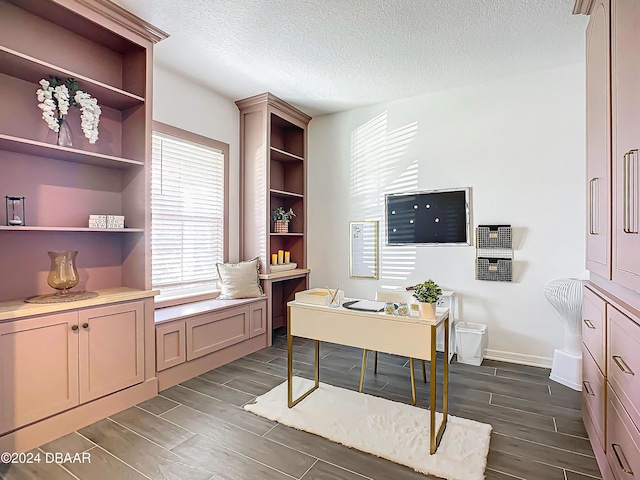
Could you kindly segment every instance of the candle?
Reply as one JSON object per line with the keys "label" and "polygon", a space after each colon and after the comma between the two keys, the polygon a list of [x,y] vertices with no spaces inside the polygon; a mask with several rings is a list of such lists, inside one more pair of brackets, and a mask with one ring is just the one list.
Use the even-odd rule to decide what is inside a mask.
{"label": "candle", "polygon": [[271,255],[271,263],[272,265],[276,265],[278,262],[278,257],[276,253],[275,253]]}
{"label": "candle", "polygon": [[290,253],[289,251],[285,251],[284,254],[284,262],[285,264],[289,264],[290,262]]}
{"label": "candle", "polygon": [[278,250],[277,256],[277,260],[278,264],[283,264],[284,256],[284,251],[282,250]]}

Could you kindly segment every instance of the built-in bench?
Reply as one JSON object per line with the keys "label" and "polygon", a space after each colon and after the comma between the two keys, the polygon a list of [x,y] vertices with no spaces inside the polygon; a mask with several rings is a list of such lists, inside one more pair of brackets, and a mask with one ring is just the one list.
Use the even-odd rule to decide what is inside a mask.
{"label": "built-in bench", "polygon": [[267,297],[230,300],[208,300],[155,310],[156,352],[156,370],[160,391],[182,382],[222,365],[266,347],[268,342],[267,331]]}

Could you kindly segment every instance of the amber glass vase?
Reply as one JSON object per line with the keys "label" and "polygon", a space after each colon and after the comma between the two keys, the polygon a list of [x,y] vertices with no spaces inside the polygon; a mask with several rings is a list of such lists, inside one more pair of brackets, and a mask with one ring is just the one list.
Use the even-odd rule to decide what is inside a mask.
{"label": "amber glass vase", "polygon": [[47,282],[49,286],[57,290],[57,295],[68,295],[68,290],[76,286],[79,282],[78,272],[76,268],[76,258],[79,251],[48,251],[51,261],[50,271],[48,275]]}

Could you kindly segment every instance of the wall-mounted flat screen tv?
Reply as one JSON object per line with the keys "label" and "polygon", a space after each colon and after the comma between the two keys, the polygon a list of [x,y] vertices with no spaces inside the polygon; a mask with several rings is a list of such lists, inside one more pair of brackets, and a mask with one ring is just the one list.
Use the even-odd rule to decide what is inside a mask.
{"label": "wall-mounted flat screen tv", "polygon": [[392,245],[417,244],[470,244],[470,211],[469,188],[434,190],[386,195],[386,222],[387,244]]}

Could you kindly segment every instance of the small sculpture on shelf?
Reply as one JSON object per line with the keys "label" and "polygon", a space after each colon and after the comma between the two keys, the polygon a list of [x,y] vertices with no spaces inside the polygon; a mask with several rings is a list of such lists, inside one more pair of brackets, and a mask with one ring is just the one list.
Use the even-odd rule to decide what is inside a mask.
{"label": "small sculpture on shelf", "polygon": [[79,276],[76,264],[76,258],[79,251],[47,251],[50,258],[50,269],[47,279],[47,284],[52,288],[57,289],[56,293],[52,294],[38,295],[23,300],[28,303],[37,303],[42,304],[53,303],[70,302],[90,299],[98,296],[97,292],[84,291],[70,292],[69,290],[78,285],[79,281]]}
{"label": "small sculpture on shelf", "polygon": [[51,260],[50,271],[47,278],[48,285],[58,291],[55,295],[68,295],[70,289],[76,286],[79,282],[78,272],[76,266],[76,258],[79,251],[49,251],[48,254]]}
{"label": "small sculpture on shelf", "polygon": [[436,315],[436,303],[442,295],[442,288],[432,280],[430,279],[413,287],[413,296],[420,302],[419,305],[420,318],[429,319],[434,319]]}
{"label": "small sculpture on shelf", "polygon": [[289,223],[292,218],[296,216],[291,207],[287,212],[282,206],[281,206],[274,209],[271,217],[274,222],[274,233],[289,233]]}
{"label": "small sculpture on shelf", "polygon": [[25,226],[25,197],[5,196],[6,206],[6,222],[7,226]]}
{"label": "small sculpture on shelf", "polygon": [[66,116],[71,106],[81,109],[81,127],[84,134],[91,144],[95,144],[98,138],[98,127],[102,111],[95,98],[91,97],[87,92],[79,88],[78,82],[73,78],[62,79],[56,76],[51,75],[48,80],[42,79],[39,83],[41,87],[37,91],[38,106],[42,111],[42,117],[50,129],[57,133],[57,146],[72,147],[72,141],[71,132],[66,120]]}

